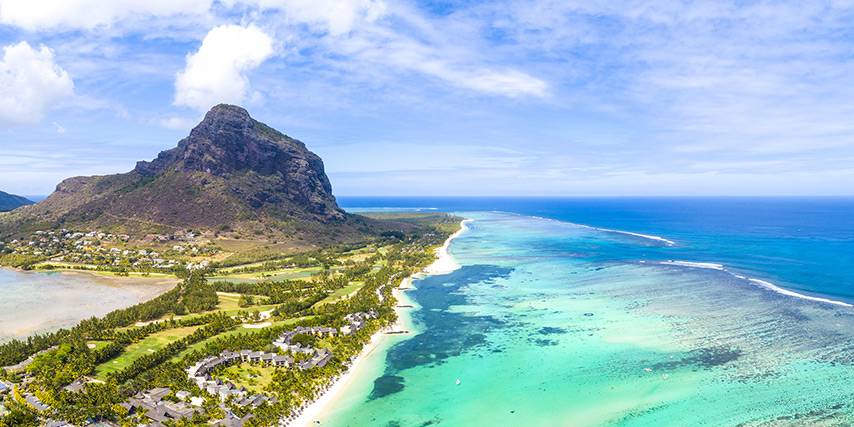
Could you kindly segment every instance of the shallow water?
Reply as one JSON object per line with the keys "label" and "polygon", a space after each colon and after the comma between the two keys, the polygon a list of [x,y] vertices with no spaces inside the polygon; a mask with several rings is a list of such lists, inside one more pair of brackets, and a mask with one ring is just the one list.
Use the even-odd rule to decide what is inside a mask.
{"label": "shallow water", "polygon": [[81,320],[94,316],[100,316],[119,308],[124,308],[149,299],[169,289],[172,285],[159,280],[113,279],[104,279],[86,275],[51,273],[23,272],[0,268],[0,343],[15,338],[22,338],[32,334],[73,326]]}
{"label": "shallow water", "polygon": [[418,289],[409,295],[423,308],[412,314],[420,333],[392,344],[374,357],[323,424],[334,426],[408,426],[431,425],[465,426],[644,425],[851,425],[854,418],[854,309],[782,295],[723,271],[646,263],[624,257],[642,244],[637,238],[549,220],[502,213],[471,213],[470,231],[452,243],[451,252],[463,267],[450,274],[424,278],[413,283]]}

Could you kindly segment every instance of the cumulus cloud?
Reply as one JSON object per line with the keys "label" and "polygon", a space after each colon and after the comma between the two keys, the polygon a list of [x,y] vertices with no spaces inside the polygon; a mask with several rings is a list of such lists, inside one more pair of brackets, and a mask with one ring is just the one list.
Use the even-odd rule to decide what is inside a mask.
{"label": "cumulus cloud", "polygon": [[209,10],[214,0],[50,0],[0,0],[0,22],[29,30],[62,29],[92,29],[97,27],[110,26],[122,20],[137,16],[160,17],[187,14],[203,14]]}
{"label": "cumulus cloud", "polygon": [[69,74],[55,63],[53,52],[47,47],[42,45],[38,49],[34,49],[26,42],[5,46],[3,58],[0,62],[0,121],[16,123],[37,123],[55,103],[74,94],[74,84]]}
{"label": "cumulus cloud", "polygon": [[214,28],[206,35],[198,51],[187,56],[185,69],[176,75],[174,105],[191,107],[200,110],[205,110],[218,103],[240,103],[244,101],[250,86],[247,74],[257,67],[274,53],[272,38],[255,26],[222,25]]}
{"label": "cumulus cloud", "polygon": [[[421,73],[460,88],[490,95],[513,97],[529,96],[544,97],[550,88],[544,81],[512,67],[481,64],[477,57],[484,53],[465,48],[472,41],[450,28],[434,28],[434,22],[402,3],[383,0],[56,0],[0,0],[0,23],[37,31],[93,30],[114,27],[118,32],[137,30],[165,22],[178,28],[197,25],[212,18],[244,13],[262,20],[279,35],[286,34],[300,47],[316,49],[332,57],[347,70],[364,64],[357,63],[368,57],[376,72],[387,74],[392,66],[402,71]],[[198,53],[195,61],[216,60],[227,64],[222,71],[213,73],[199,71],[204,64],[195,66],[196,74],[189,75],[191,63],[179,79],[175,103],[197,108],[220,95],[227,95],[229,100],[243,100],[247,84],[244,70],[253,68],[268,57],[251,45],[250,51],[223,56],[212,51],[221,49],[214,46]],[[236,76],[233,87],[211,80]],[[195,83],[195,78],[201,78],[203,82]]]}

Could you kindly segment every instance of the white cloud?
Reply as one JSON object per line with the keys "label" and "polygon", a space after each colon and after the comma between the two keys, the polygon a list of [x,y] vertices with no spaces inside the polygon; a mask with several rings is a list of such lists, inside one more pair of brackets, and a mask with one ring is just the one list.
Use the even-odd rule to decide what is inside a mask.
{"label": "white cloud", "polygon": [[42,45],[38,50],[33,49],[26,41],[4,47],[4,55],[0,65],[0,121],[19,123],[37,123],[55,103],[74,94],[74,86],[69,74],[55,63],[53,53],[48,47]]}
{"label": "white cloud", "polygon": [[458,69],[441,62],[433,63],[424,63],[409,64],[414,68],[425,73],[442,79],[456,86],[469,89],[488,94],[516,97],[528,96],[545,97],[548,93],[548,86],[545,81],[516,70],[497,71],[488,69]]}
{"label": "white cloud", "polygon": [[543,97],[547,95],[548,85],[542,80],[524,73],[515,70],[503,71],[480,70],[476,72],[466,75],[462,81],[467,87],[484,92],[498,94],[512,97],[521,96],[534,96]]}
{"label": "white cloud", "polygon": [[158,120],[157,123],[160,126],[169,129],[183,131],[187,131],[191,129],[201,119],[196,119],[184,117],[179,117],[175,116],[173,117],[168,117]]}
{"label": "white cloud", "polygon": [[[354,69],[388,75],[391,67],[404,71],[420,73],[443,81],[456,87],[491,95],[514,97],[532,96],[546,97],[549,87],[546,82],[521,71],[506,67],[489,67],[478,64],[477,54],[465,47],[466,42],[455,35],[445,35],[441,29],[432,28],[431,22],[423,18],[416,12],[406,9],[402,3],[387,3],[383,0],[229,0],[224,2],[228,7],[242,4],[281,12],[285,18],[282,22],[291,26],[307,25],[311,34],[306,36],[303,42],[326,48],[325,54],[346,59],[341,63],[349,74]],[[324,32],[327,37],[317,37],[316,32]],[[372,70],[364,70],[367,65]]]}
{"label": "white cloud", "polygon": [[[112,26],[125,21],[180,16],[203,16],[209,13],[215,0],[0,0],[0,23],[12,25],[29,30],[78,29],[90,30],[95,28]],[[386,6],[383,0],[222,0],[218,2],[228,8],[239,6],[282,11],[292,23],[311,25],[333,35],[341,35],[349,32],[361,22],[375,20],[386,12]]]}
{"label": "white cloud", "polygon": [[66,129],[60,124],[57,122],[53,122],[53,124],[57,134],[62,135],[66,133]]}
{"label": "white cloud", "polygon": [[[473,51],[471,35],[458,34],[453,27],[435,28],[434,24],[440,21],[428,19],[404,3],[381,0],[51,0],[0,0],[0,22],[29,30],[58,31],[78,29],[87,30],[110,28],[118,33],[148,29],[152,26],[167,26],[173,30],[205,28],[207,23],[240,13],[261,20],[279,36],[285,35],[301,47],[312,49],[322,48],[321,55],[329,55],[347,71],[365,64],[360,62],[368,57],[375,74],[388,74],[390,65],[402,71],[420,73],[443,81],[453,86],[486,94],[513,97],[529,96],[544,97],[549,86],[542,80],[512,67],[484,63],[484,52]],[[214,75],[200,71],[202,64],[196,67],[197,73],[177,83],[176,104],[199,108],[220,96],[227,95],[230,100],[244,100],[248,84],[241,68],[252,69],[254,51],[245,53],[241,52],[228,59],[215,52],[205,56],[201,50],[196,61],[213,60],[235,64]],[[223,82],[194,83],[193,79],[212,80],[217,78],[238,76],[229,92]],[[355,53],[344,46],[357,46]],[[185,75],[191,71],[189,62]],[[223,45],[228,42],[220,40],[218,44]],[[209,51],[221,49],[212,46]]]}
{"label": "white cloud", "polygon": [[245,100],[249,87],[247,73],[256,68],[274,53],[272,39],[261,30],[254,26],[223,25],[213,28],[206,36],[197,52],[187,56],[186,68],[177,74],[175,85],[175,105],[191,107],[200,110],[206,110],[218,103],[240,103]]}
{"label": "white cloud", "polygon": [[213,0],[0,0],[0,22],[30,30],[63,29],[92,29],[98,27],[108,27],[122,20],[137,16],[148,17],[158,17],[203,14],[209,10]]}
{"label": "white cloud", "polygon": [[372,22],[385,14],[387,8],[385,2],[381,0],[228,0],[223,3],[232,5],[240,3],[254,5],[263,9],[275,9],[283,11],[288,18],[295,22],[318,26],[324,31],[332,35],[337,36],[351,32],[359,24],[365,22]]}

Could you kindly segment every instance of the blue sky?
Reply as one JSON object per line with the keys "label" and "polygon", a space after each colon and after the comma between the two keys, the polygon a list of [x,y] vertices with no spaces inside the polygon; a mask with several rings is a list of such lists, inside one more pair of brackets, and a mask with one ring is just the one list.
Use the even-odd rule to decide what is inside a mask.
{"label": "blue sky", "polygon": [[65,177],[123,172],[177,143],[214,103],[227,102],[245,106],[253,116],[302,141],[323,157],[337,195],[854,195],[854,2],[638,1],[581,2],[550,0],[445,1],[365,0],[0,0],[0,190],[22,194],[47,194]]}

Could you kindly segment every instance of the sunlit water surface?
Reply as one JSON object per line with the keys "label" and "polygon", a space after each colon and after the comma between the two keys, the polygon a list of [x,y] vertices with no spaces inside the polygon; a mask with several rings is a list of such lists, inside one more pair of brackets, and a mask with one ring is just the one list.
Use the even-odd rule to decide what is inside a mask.
{"label": "sunlit water surface", "polygon": [[782,295],[726,271],[663,264],[624,255],[660,249],[664,242],[592,229],[558,221],[512,214],[475,212],[462,214],[474,220],[468,233],[454,241],[450,251],[463,267],[451,274],[427,277],[414,283],[417,289],[409,294],[421,308],[412,312],[417,333],[397,339],[373,356],[321,425],[331,426],[447,426],[726,425],[852,425],[854,415],[854,308]]}

